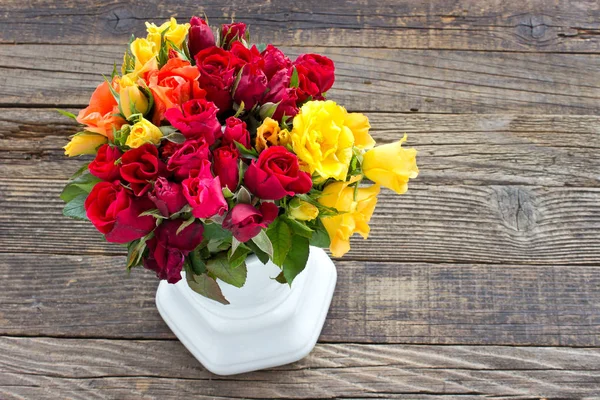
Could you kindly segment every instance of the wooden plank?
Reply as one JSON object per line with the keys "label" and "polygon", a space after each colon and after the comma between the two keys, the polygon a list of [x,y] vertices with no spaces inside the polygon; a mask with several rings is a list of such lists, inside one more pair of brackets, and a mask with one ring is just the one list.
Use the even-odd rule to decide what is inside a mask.
{"label": "wooden plank", "polygon": [[172,15],[185,20],[192,15],[206,14],[213,25],[230,22],[234,18],[250,24],[254,40],[278,44],[316,46],[315,45],[402,48],[427,48],[473,50],[592,52],[600,51],[599,27],[600,10],[595,0],[563,0],[559,1],[529,0],[517,2],[440,0],[417,2],[387,0],[347,1],[333,5],[315,0],[291,3],[284,1],[271,1],[267,3],[258,1],[238,2],[207,1],[201,2],[169,0],[153,3],[138,0],[126,2],[91,2],[83,0],[72,0],[59,2],[39,1],[34,8],[16,0],[7,0],[0,7],[0,43],[15,43],[112,44],[126,42],[131,34],[145,35],[143,21],[150,20],[160,23]]}
{"label": "wooden plank", "polygon": [[[320,341],[331,342],[445,344],[495,344],[573,346],[600,346],[600,275],[598,266],[539,266],[448,264],[336,261],[339,278],[332,305]],[[0,335],[133,338],[174,338],[153,305],[157,282],[152,272],[141,269],[133,271],[127,278],[123,257],[93,256],[67,256],[47,254],[0,254]]]}
{"label": "wooden plank", "polygon": [[[292,56],[308,51],[325,54],[335,60],[338,80],[328,96],[353,110],[384,112],[408,112],[412,111],[443,113],[584,114],[600,114],[600,58],[587,54],[546,54],[382,49],[368,48],[321,48],[292,47],[284,49]],[[101,74],[111,74],[113,63],[122,60],[124,45],[81,46],[52,46],[52,52],[42,45],[0,45],[0,68],[3,72],[0,88],[0,105],[45,106],[64,105],[83,106],[88,102],[91,92],[102,80]]]}
{"label": "wooden plank", "polygon": [[[382,194],[371,223],[371,232],[368,242],[359,237],[352,239],[352,250],[347,256],[353,259],[378,260],[473,263],[556,264],[598,265],[600,261],[600,238],[597,233],[600,226],[600,189],[574,187],[549,189],[535,186],[457,186],[453,185],[427,186],[415,182],[406,194],[398,196],[385,189]],[[0,238],[4,246],[2,251],[17,252],[54,252],[64,254],[125,254],[122,247],[104,242],[89,222],[69,220],[60,213],[64,204],[58,197],[66,181],[39,179],[35,180],[3,178],[0,182]]]}
{"label": "wooden plank", "polygon": [[[600,116],[518,115],[482,115],[462,114],[458,115],[369,113],[373,134],[379,143],[388,143],[399,138],[405,131],[409,136],[408,145],[419,149],[418,161],[421,170],[418,180],[420,184],[467,185],[514,184],[523,185],[600,187],[600,181],[597,168],[600,163]],[[0,109],[0,176],[24,178],[39,178],[64,179],[77,170],[83,161],[79,158],[69,159],[64,156],[62,148],[70,136],[78,131],[76,124],[51,109],[17,109]]]}
{"label": "wooden plank", "polygon": [[418,399],[436,395],[447,400],[454,395],[464,398],[482,399],[492,395],[499,398],[565,397],[569,398],[598,395],[600,384],[600,349],[552,348],[481,346],[411,346],[387,345],[321,344],[305,359],[288,366],[230,377],[218,377],[204,370],[178,341],[75,340],[44,338],[5,338],[0,338],[0,394],[9,399],[18,398],[54,399],[67,397],[75,399],[154,398],[166,399],[193,398],[243,398],[328,399],[336,397],[351,398],[398,398],[403,395]]}

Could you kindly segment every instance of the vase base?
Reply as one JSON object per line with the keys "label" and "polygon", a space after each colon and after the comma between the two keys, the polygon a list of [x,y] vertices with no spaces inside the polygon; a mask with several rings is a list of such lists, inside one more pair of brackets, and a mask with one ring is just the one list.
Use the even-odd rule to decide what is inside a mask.
{"label": "vase base", "polygon": [[278,366],[298,361],[308,355],[315,345],[322,329],[332,298],[337,278],[336,270],[332,261],[322,249],[311,247],[306,269],[297,276],[291,288],[285,287],[288,292],[280,303],[256,308],[261,310],[255,314],[242,304],[225,306],[202,297],[191,290],[185,281],[185,277],[175,285],[162,281],[158,288],[156,296],[156,305],[161,316],[173,332],[198,361],[202,363],[207,370],[219,375],[231,375]]}

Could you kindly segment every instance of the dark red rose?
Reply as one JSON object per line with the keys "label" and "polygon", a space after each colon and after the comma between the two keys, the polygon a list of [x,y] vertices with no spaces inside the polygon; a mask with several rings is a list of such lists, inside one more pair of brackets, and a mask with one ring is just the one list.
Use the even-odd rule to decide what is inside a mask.
{"label": "dark red rose", "polygon": [[156,222],[152,216],[138,216],[143,212],[153,208],[153,203],[146,197],[136,197],[118,182],[101,182],[96,184],[88,196],[84,204],[86,212],[88,218],[97,229],[106,236],[106,241],[117,243],[126,243],[141,238],[153,230]]}
{"label": "dark red rose", "polygon": [[250,134],[247,128],[246,123],[238,118],[234,117],[229,117],[226,121],[222,145],[229,145],[237,142],[243,145],[244,147],[249,148],[251,147],[250,140]]}
{"label": "dark red rose", "polygon": [[228,210],[228,205],[223,195],[219,177],[213,177],[211,170],[211,163],[207,160],[202,160],[199,170],[193,172],[190,177],[182,182],[185,197],[192,208],[193,217],[206,219],[218,215],[222,215]]}
{"label": "dark red rose", "polygon": [[292,153],[282,146],[272,146],[260,153],[258,160],[254,160],[249,167],[245,174],[244,181],[248,189],[259,198],[269,200],[278,200],[288,195],[293,195],[301,193],[306,193],[312,188],[312,181],[309,174],[300,170],[299,163],[296,155]]}
{"label": "dark red rose", "polygon": [[196,222],[186,227],[177,235],[177,230],[185,220],[164,220],[156,229],[154,233],[154,237],[147,242],[147,247],[149,251],[148,255],[144,260],[144,267],[151,270],[155,271],[159,279],[165,279],[170,283],[175,283],[181,280],[181,272],[185,257],[199,245],[203,238],[203,227],[201,223]]}
{"label": "dark red rose", "polygon": [[221,47],[222,47],[228,50],[234,41],[241,41],[242,39],[246,40],[247,39],[246,35],[247,25],[241,22],[236,22],[238,23],[223,24],[221,28]]}
{"label": "dark red rose", "polygon": [[194,99],[182,104],[182,110],[175,107],[168,109],[165,113],[165,118],[188,139],[194,139],[205,138],[210,147],[221,135],[221,126],[217,118],[218,109],[216,108],[215,104],[204,99]]}
{"label": "dark red rose", "polygon": [[181,144],[179,144],[166,140],[162,142],[160,149],[160,153],[161,159],[165,162],[167,162],[170,157],[178,150],[181,148]]}
{"label": "dark red rose", "polygon": [[297,58],[294,64],[298,72],[299,81],[298,96],[301,102],[307,100],[311,95],[313,100],[324,100],[323,94],[331,88],[334,82],[335,76],[334,74],[335,70],[334,64],[332,60],[324,56],[316,54],[303,54]]}
{"label": "dark red rose", "polygon": [[239,178],[239,153],[235,146],[222,146],[222,147],[215,149],[213,153],[214,165],[213,165],[215,174],[219,177],[220,181],[222,187],[228,187],[232,192],[237,189]]}
{"label": "dark red rose", "polygon": [[284,116],[293,117],[298,113],[298,108],[297,103],[298,99],[297,94],[297,89],[289,87],[292,70],[290,69],[282,69],[273,75],[269,81],[267,94],[263,100],[264,103],[271,102],[269,103],[278,104],[277,108],[272,117],[274,119],[280,121]]}
{"label": "dark red rose", "polygon": [[269,44],[261,54],[264,61],[263,70],[266,76],[269,80],[279,71],[283,69],[287,70],[291,70],[292,63],[288,57],[280,50],[273,45]]}
{"label": "dark red rose", "polygon": [[234,237],[241,242],[246,242],[259,234],[260,230],[266,227],[277,218],[279,209],[274,203],[263,202],[258,209],[251,205],[242,203],[235,205],[225,218],[222,227],[231,231]]}
{"label": "dark red rose", "polygon": [[232,100],[230,92],[235,81],[237,69],[239,65],[239,60],[233,54],[218,47],[212,47],[200,51],[195,57],[197,67],[200,73],[198,80],[200,87],[206,91],[206,98],[214,103],[218,107],[220,111],[226,111],[230,109],[232,105]]}
{"label": "dark red rose", "polygon": [[202,138],[198,140],[186,140],[174,153],[168,161],[167,166],[167,170],[173,173],[175,180],[181,181],[188,178],[191,170],[200,168],[202,160],[207,160],[210,156],[209,144]]}
{"label": "dark red rose", "polygon": [[188,44],[189,52],[192,58],[200,51],[210,47],[215,46],[215,38],[213,32],[204,19],[195,16],[190,19],[190,27],[188,33]]}
{"label": "dark red rose", "polygon": [[146,143],[140,147],[126,151],[121,158],[121,176],[125,181],[129,182],[132,189],[137,196],[142,196],[151,188],[151,181],[154,181],[164,169],[164,163],[158,157],[158,151],[156,146],[150,143]]}
{"label": "dark red rose", "polygon": [[237,104],[244,103],[244,109],[249,110],[263,98],[267,87],[267,79],[262,70],[256,64],[247,64],[242,68],[241,76],[234,94],[234,99]]}
{"label": "dark red rose", "polygon": [[116,163],[116,162],[122,155],[121,151],[116,147],[112,147],[107,144],[103,144],[98,150],[96,157],[89,165],[89,170],[91,174],[105,181],[112,181],[120,179],[120,164]]}
{"label": "dark red rose", "polygon": [[169,181],[163,177],[159,177],[155,183],[153,191],[148,193],[148,197],[153,201],[157,208],[164,217],[169,217],[173,214],[181,210],[187,203],[183,191],[182,185],[179,183]]}
{"label": "dark red rose", "polygon": [[251,63],[257,65],[262,69],[264,62],[259,51],[254,44],[250,49],[240,42],[235,41],[231,46],[230,53],[236,56],[239,62],[239,67],[245,64]]}

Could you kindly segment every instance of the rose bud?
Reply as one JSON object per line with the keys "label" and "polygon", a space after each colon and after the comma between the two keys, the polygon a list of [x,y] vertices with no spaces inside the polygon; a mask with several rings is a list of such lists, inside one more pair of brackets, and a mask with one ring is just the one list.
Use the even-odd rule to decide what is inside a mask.
{"label": "rose bud", "polygon": [[165,168],[164,164],[158,157],[158,149],[152,144],[147,143],[137,148],[129,150],[122,155],[121,160],[121,177],[126,181],[130,183],[132,189],[137,196],[142,196],[150,189],[151,185],[150,181],[154,181]]}
{"label": "rose bud", "polygon": [[188,178],[192,169],[197,169],[202,160],[207,160],[210,156],[210,150],[205,138],[201,138],[198,140],[188,140],[181,145],[179,147],[173,154],[168,161],[167,166],[167,170],[173,173],[175,180],[181,181]]}
{"label": "rose bud", "polygon": [[153,230],[155,226],[155,219],[151,216],[138,216],[143,212],[153,208],[152,202],[146,197],[137,198],[127,189],[117,182],[100,182],[93,187],[84,204],[87,217],[98,230],[105,235],[107,241],[117,243],[126,243],[141,238]]}
{"label": "rose bud", "polygon": [[228,146],[222,146],[222,147],[215,149],[213,153],[214,161],[214,169],[219,178],[222,187],[228,187],[230,191],[234,192],[237,188],[239,179],[239,153],[235,146],[232,147]]}
{"label": "rose bud", "polygon": [[261,199],[274,200],[278,200],[288,195],[307,193],[312,188],[312,180],[309,174],[300,170],[299,164],[297,156],[281,146],[272,146],[261,152],[257,160],[253,160],[245,174],[244,181],[248,190]]}
{"label": "rose bud", "polygon": [[120,82],[119,100],[122,113],[128,119],[132,114],[136,114],[140,113],[144,115],[148,110],[149,103],[147,97],[131,79],[123,77]]}
{"label": "rose bud", "polygon": [[91,174],[105,181],[112,181],[120,179],[120,165],[116,162],[122,155],[121,151],[116,147],[112,147],[108,144],[104,144],[99,148],[95,158],[89,165],[89,170]]}
{"label": "rose bud", "polygon": [[246,24],[240,22],[236,22],[238,23],[224,24],[222,25],[220,39],[221,37],[221,47],[225,49],[229,49],[234,41],[246,40],[246,32],[247,28]]}
{"label": "rose bud", "polygon": [[99,134],[83,132],[72,137],[69,143],[64,147],[65,151],[65,155],[72,157],[81,155],[86,154],[96,154],[98,147],[108,142],[108,138]]}
{"label": "rose bud", "polygon": [[182,105],[182,110],[176,107],[168,109],[165,113],[165,118],[188,139],[197,139],[204,137],[210,146],[222,135],[221,126],[217,118],[217,110],[215,104],[204,99],[194,99],[187,102]]}
{"label": "rose bud", "polygon": [[234,142],[238,142],[247,148],[251,148],[251,143],[250,134],[247,128],[246,123],[238,118],[232,116],[232,117],[227,118],[225,126],[224,134],[223,139],[223,145],[227,145],[234,144]]}
{"label": "rose bud", "polygon": [[168,218],[173,214],[181,210],[187,203],[187,201],[183,193],[182,185],[178,183],[169,181],[163,177],[159,177],[155,183],[153,191],[148,193],[148,197],[153,201],[157,208],[163,216]]}
{"label": "rose bud", "polygon": [[290,59],[280,50],[274,46],[269,44],[261,54],[263,58],[264,62],[263,70],[265,74],[269,80],[280,70],[290,70],[292,65]]}
{"label": "rose bud", "polygon": [[300,101],[303,102],[311,96],[313,100],[324,100],[323,94],[331,88],[334,82],[335,77],[334,73],[335,69],[333,61],[327,57],[316,54],[303,54],[297,58],[294,64],[298,72],[299,81],[298,96]]}
{"label": "rose bud", "polygon": [[297,220],[306,221],[310,221],[315,219],[319,214],[318,208],[314,205],[300,199],[296,197],[290,202],[288,207],[289,215],[293,218]]}
{"label": "rose bud", "polygon": [[195,222],[184,228],[178,235],[177,232],[185,220],[164,220],[156,229],[154,233],[154,237],[147,242],[147,247],[149,251],[148,255],[144,260],[144,268],[155,271],[159,279],[165,279],[170,283],[175,283],[181,280],[181,272],[185,257],[201,243],[203,238],[203,226],[200,222]]}
{"label": "rose bud", "polygon": [[213,177],[210,169],[212,164],[207,160],[202,160],[201,165],[199,170],[192,173],[190,177],[182,182],[185,197],[192,208],[193,217],[206,219],[218,215],[222,215],[228,210],[228,205],[223,195],[219,177]]}
{"label": "rose bud", "polygon": [[243,68],[239,82],[233,97],[236,103],[240,104],[244,103],[244,108],[249,110],[263,98],[267,87],[267,79],[262,70],[256,64],[246,64]]}
{"label": "rose bud", "polygon": [[190,19],[190,26],[188,36],[188,44],[189,52],[192,58],[200,51],[210,47],[215,46],[215,37],[210,27],[204,19],[195,16]]}
{"label": "rose bud", "polygon": [[240,60],[234,55],[218,47],[212,47],[201,51],[195,56],[196,64],[200,74],[198,81],[201,88],[206,91],[206,98],[214,103],[220,111],[226,111],[230,109],[232,105],[232,100],[230,91],[235,81],[236,75],[240,65]]}
{"label": "rose bud", "polygon": [[225,229],[230,230],[235,238],[241,242],[246,242],[258,235],[261,229],[265,228],[277,218],[279,209],[274,203],[263,202],[258,209],[251,205],[242,203],[235,205],[225,218],[222,225]]}

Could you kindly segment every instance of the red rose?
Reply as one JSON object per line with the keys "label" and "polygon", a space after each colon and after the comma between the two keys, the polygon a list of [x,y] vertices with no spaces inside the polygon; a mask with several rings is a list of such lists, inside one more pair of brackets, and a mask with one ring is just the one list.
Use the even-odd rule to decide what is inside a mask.
{"label": "red rose", "polygon": [[131,149],[124,153],[121,159],[121,177],[126,181],[130,183],[132,189],[137,196],[142,196],[152,187],[150,182],[155,180],[164,169],[164,163],[158,157],[158,151],[156,146],[150,143],[147,143],[137,148]]}
{"label": "red rose", "polygon": [[323,94],[331,88],[334,82],[335,77],[334,73],[335,69],[333,61],[327,57],[316,54],[303,54],[297,58],[294,64],[298,72],[299,81],[298,94],[299,99],[302,103],[311,96],[313,100],[323,100]]}
{"label": "red rose", "polygon": [[113,182],[101,182],[96,184],[88,196],[84,204],[87,217],[98,230],[105,235],[107,241],[117,243],[126,243],[141,238],[153,230],[155,226],[155,219],[151,216],[138,216],[143,212],[153,208],[152,202],[147,197],[137,198],[128,190],[119,183]]}
{"label": "red rose", "polygon": [[291,69],[282,69],[273,75],[269,81],[268,86],[268,90],[263,102],[270,102],[275,104],[279,103],[272,117],[274,119],[280,121],[284,116],[293,117],[298,113],[297,99],[297,89],[288,87],[290,86]]}
{"label": "red rose", "polygon": [[155,271],[159,279],[165,279],[170,283],[177,283],[181,278],[181,272],[185,257],[199,245],[203,238],[203,227],[201,223],[196,222],[186,227],[177,235],[177,231],[184,221],[182,220],[164,220],[156,229],[154,233],[154,237],[147,242],[147,247],[149,251],[148,255],[144,260],[144,268]]}
{"label": "red rose", "polygon": [[251,205],[242,203],[235,205],[225,218],[222,225],[224,229],[230,230],[235,238],[241,242],[246,242],[259,234],[260,230],[266,227],[277,218],[279,209],[274,203],[263,202],[258,209]]}
{"label": "red rose", "polygon": [[200,73],[198,80],[200,87],[206,91],[206,98],[215,103],[219,110],[224,112],[230,109],[232,105],[232,100],[230,92],[235,81],[237,69],[239,65],[239,60],[232,54],[218,47],[212,47],[200,51],[195,57],[197,67]]}
{"label": "red rose", "polygon": [[193,217],[206,219],[218,215],[222,215],[228,210],[228,205],[223,195],[219,177],[214,178],[210,170],[212,164],[207,160],[202,160],[199,171],[193,171],[192,176],[182,182],[185,197],[192,208]]}
{"label": "red rose", "polygon": [[269,80],[279,71],[283,69],[290,70],[292,65],[290,59],[280,50],[273,45],[269,44],[261,54],[264,61],[263,70],[265,74]]}
{"label": "red rose", "polygon": [[250,140],[250,134],[247,128],[246,123],[238,118],[234,117],[227,118],[224,132],[222,145],[229,145],[237,142],[243,145],[244,147],[249,148],[251,147]]}
{"label": "red rose", "polygon": [[253,161],[246,172],[244,179],[245,184],[250,191],[261,199],[274,200],[278,200],[288,195],[294,195],[300,193],[306,193],[312,188],[312,181],[309,174],[300,170],[299,163],[296,155],[292,153],[282,146],[272,146],[261,152],[257,160]]}
{"label": "red rose", "polygon": [[178,183],[169,181],[163,177],[159,177],[155,183],[153,191],[148,193],[148,197],[153,201],[157,208],[164,217],[169,217],[173,214],[181,210],[187,203],[187,201],[183,193],[182,185]]}
{"label": "red rose", "polygon": [[239,153],[235,146],[222,146],[222,147],[215,149],[213,153],[214,161],[214,170],[216,175],[218,175],[222,187],[228,187],[232,192],[237,189],[239,178]]}
{"label": "red rose", "polygon": [[192,58],[200,51],[210,47],[215,46],[215,37],[209,25],[205,22],[207,21],[195,16],[190,19],[190,27],[188,33],[188,44],[189,52]]}
{"label": "red rose", "polygon": [[167,165],[167,170],[173,173],[175,179],[181,181],[188,178],[191,170],[198,169],[201,164],[201,161],[209,159],[210,155],[210,151],[208,143],[202,138],[198,140],[187,140],[181,145],[179,147],[169,159]]}
{"label": "red rose", "polygon": [[239,104],[244,103],[244,109],[249,110],[263,98],[267,87],[267,79],[263,71],[255,64],[245,64],[242,70],[239,82],[234,94],[234,100]]}
{"label": "red rose", "polygon": [[116,162],[122,155],[121,151],[116,147],[112,147],[107,144],[103,144],[98,150],[96,157],[89,165],[89,170],[91,174],[105,181],[112,181],[120,179],[120,164],[116,163]]}
{"label": "red rose", "polygon": [[242,39],[247,40],[246,33],[247,28],[246,24],[240,22],[236,22],[238,23],[224,24],[222,25],[220,39],[221,37],[221,47],[222,47],[228,50],[234,41],[241,41]]}
{"label": "red rose", "polygon": [[182,110],[175,108],[168,109],[165,114],[165,118],[188,139],[196,139],[204,137],[210,146],[222,135],[221,126],[217,118],[217,109],[214,103],[206,101],[205,99],[194,99],[187,102],[182,105]]}

